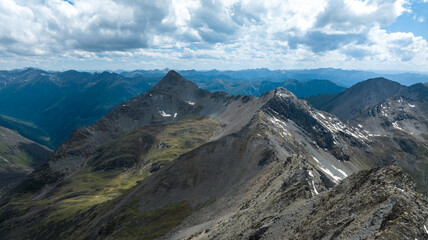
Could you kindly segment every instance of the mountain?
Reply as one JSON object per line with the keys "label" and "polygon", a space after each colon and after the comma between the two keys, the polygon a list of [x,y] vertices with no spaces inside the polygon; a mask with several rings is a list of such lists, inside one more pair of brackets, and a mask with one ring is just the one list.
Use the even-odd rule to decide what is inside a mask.
{"label": "mountain", "polygon": [[403,96],[407,98],[414,99],[423,97],[427,95],[424,85],[420,84],[416,84],[412,86],[407,87],[396,82],[383,78],[376,78],[374,79],[370,79],[356,84],[350,88],[340,93],[336,94],[322,95],[310,97],[306,99],[309,102],[314,106],[321,110],[329,112],[340,118],[343,122],[351,119],[369,108],[374,106],[393,96]]}
{"label": "mountain", "polygon": [[[93,74],[75,71],[57,72],[48,72],[30,68],[20,71],[2,71],[3,85],[0,85],[0,113],[9,119],[18,119],[31,125],[44,134],[37,134],[27,128],[17,127],[9,122],[7,126],[16,130],[25,137],[50,147],[55,147],[65,140],[74,129],[80,126],[85,126],[95,122],[118,104],[129,99],[151,88],[149,83],[135,79],[129,79],[116,74],[106,72]],[[39,138],[47,135],[47,137]]]}
{"label": "mountain", "polygon": [[194,81],[200,88],[206,89],[212,91],[224,91],[232,95],[243,95],[260,96],[264,93],[271,90],[281,87],[286,88],[298,97],[307,97],[320,94],[329,94],[338,93],[344,91],[346,88],[337,85],[327,80],[311,80],[306,82],[302,82],[295,80],[290,79],[284,82],[256,81],[231,81],[219,79],[216,79],[208,81]]}
{"label": "mountain", "polygon": [[7,116],[3,115],[0,115],[0,126],[7,128],[12,129],[16,131],[21,135],[26,137],[27,138],[31,138],[33,142],[34,141],[40,144],[47,146],[49,146],[51,140],[49,134],[45,131],[31,122],[27,122],[22,120]]}
{"label": "mountain", "polygon": [[[0,71],[0,125],[18,131],[21,135],[34,141],[52,148],[59,146],[77,127],[93,124],[118,104],[145,92],[153,86],[166,74],[168,70],[161,70],[122,72],[121,75],[107,72],[97,73],[78,72],[73,70],[62,72],[49,72],[38,69],[30,68],[24,70]],[[209,80],[203,79],[196,82],[199,87],[213,91],[223,90],[233,95],[252,95],[259,96],[263,93],[281,86],[290,89],[300,98],[323,93],[336,93],[346,89],[326,80],[316,80],[305,82],[290,80],[283,82],[273,82],[265,81],[255,82],[247,81]],[[269,71],[265,70],[264,74],[256,74],[257,71],[250,71],[258,76],[268,76]]]}
{"label": "mountain", "polygon": [[[41,166],[0,199],[0,234],[7,238],[60,239],[151,239],[163,237],[167,239],[205,238],[246,239],[322,238],[351,236],[360,237],[381,236],[386,239],[396,234],[406,234],[410,237],[425,237],[424,226],[427,215],[425,199],[414,190],[425,191],[421,179],[417,179],[416,188],[403,171],[413,172],[409,165],[428,151],[425,145],[416,145],[414,151],[406,151],[406,146],[357,126],[343,122],[331,114],[317,110],[282,87],[266,92],[259,97],[245,96],[231,96],[224,92],[212,92],[201,89],[171,69],[151,90],[118,105],[93,125],[75,130],[66,141],[57,148],[47,163]],[[397,167],[375,168],[393,164],[401,166],[406,170]]]}
{"label": "mountain", "polygon": [[391,139],[401,147],[402,151],[409,153],[417,157],[409,160],[406,164],[406,169],[409,169],[413,177],[419,184],[420,188],[427,189],[428,179],[427,173],[428,169],[426,162],[428,153],[425,149],[428,149],[428,103],[426,99],[428,96],[428,88],[424,87],[426,92],[425,99],[414,100],[400,96],[396,96],[389,98],[377,105],[368,109],[351,120],[351,123],[369,131],[378,136]]}
{"label": "mountain", "polygon": [[289,71],[290,77],[301,80],[308,79],[328,79],[339,85],[349,87],[358,83],[366,79],[377,78],[383,77],[400,83],[401,84],[409,86],[414,84],[426,82],[427,74],[417,73],[384,73],[386,72],[379,73],[367,71],[353,70],[347,70],[328,68],[320,68],[322,69],[299,70],[295,70]]}
{"label": "mountain", "polygon": [[9,188],[10,188],[26,175],[30,173],[34,168],[40,165],[47,160],[51,153],[51,151],[45,147],[40,145],[25,138],[20,135],[15,131],[6,128],[0,127],[0,196]]}
{"label": "mountain", "polygon": [[[426,162],[428,155],[427,148],[428,150],[428,101],[428,87],[422,84],[417,84],[407,87],[392,81],[381,78],[382,79],[372,79],[359,83],[343,92],[339,94],[325,95],[320,95],[306,99],[319,109],[323,109],[333,114],[346,121],[351,125],[359,128],[363,131],[367,131],[380,138],[386,139],[401,148],[401,153],[412,153],[407,162],[402,162],[401,166],[405,167],[412,175],[418,184],[419,189],[424,192],[428,190],[427,186],[428,180]],[[383,160],[396,164],[396,155],[393,155],[391,160]]]}
{"label": "mountain", "polygon": [[[312,69],[292,70],[271,70],[264,68],[258,69],[250,69],[234,71],[227,71],[211,70],[207,71],[185,70],[178,71],[182,76],[194,82],[205,81],[209,81],[217,79],[234,82],[251,81],[257,81],[282,82],[288,79],[295,79],[299,81],[307,81],[315,79],[327,79],[340,86],[349,87],[366,79],[384,77],[408,86],[418,83],[425,83],[428,79],[428,75],[425,73],[403,73],[381,72],[377,72],[354,70],[348,70],[329,68]],[[163,70],[137,70],[130,72],[122,72],[119,74],[126,76],[135,76],[140,75],[153,77],[157,76],[159,80],[168,70],[167,68]]]}

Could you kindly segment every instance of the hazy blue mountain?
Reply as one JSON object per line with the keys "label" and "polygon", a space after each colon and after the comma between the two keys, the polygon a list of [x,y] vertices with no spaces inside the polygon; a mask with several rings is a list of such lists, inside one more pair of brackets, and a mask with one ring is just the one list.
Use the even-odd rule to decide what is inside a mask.
{"label": "hazy blue mountain", "polygon": [[[271,70],[264,68],[259,69],[251,69],[235,71],[227,71],[211,70],[207,71],[185,70],[178,71],[182,76],[196,83],[200,81],[208,81],[218,79],[233,81],[258,81],[283,82],[289,79],[295,79],[301,81],[306,81],[316,79],[326,79],[345,87],[349,87],[357,83],[371,78],[384,77],[404,85],[410,85],[418,83],[424,83],[428,81],[428,75],[421,73],[409,73],[377,72],[354,70],[346,70],[330,68],[311,69],[299,70]],[[165,69],[163,70],[137,70],[130,72],[121,72],[121,75],[126,76],[132,76],[141,75],[161,78],[169,69]]]}
{"label": "hazy blue mountain", "polygon": [[378,73],[367,71],[351,70],[347,70],[328,68],[323,69],[303,70],[293,70],[288,72],[293,78],[301,80],[308,79],[328,79],[340,85],[344,86],[349,87],[357,83],[367,79],[374,78],[383,77],[397,82],[401,84],[409,86],[418,83],[426,82],[428,79],[428,75],[419,73]]}
{"label": "hazy blue mountain", "polygon": [[[7,116],[0,120],[4,123],[6,118],[8,123],[2,125],[15,129],[28,138],[51,147],[59,145],[75,128],[92,124],[104,115],[116,105],[150,89],[150,84],[137,78],[126,78],[118,74],[106,72],[93,74],[75,71],[57,72],[48,72],[31,68],[19,71],[3,71],[0,75],[3,83],[0,87],[0,114]],[[41,141],[39,135],[24,127],[11,119],[18,119],[29,124],[24,125],[34,125],[34,128],[47,133],[48,139]]]}
{"label": "hazy blue mountain", "polygon": [[[298,97],[306,97],[320,94],[337,93],[347,89],[327,80],[303,79],[306,81],[302,81],[287,78],[284,71],[271,71],[267,69],[249,69],[251,70],[229,71],[220,71],[216,70],[204,71],[189,70],[179,71],[182,76],[194,82],[201,88],[213,91],[224,91],[232,95],[243,95],[260,96],[264,93],[279,87],[284,87],[291,91]],[[154,84],[162,78],[168,72],[168,68],[163,70],[137,70],[129,72],[121,72],[121,75],[127,77],[138,77],[147,82]]]}
{"label": "hazy blue mountain", "polygon": [[279,87],[285,88],[292,92],[298,97],[307,97],[323,93],[324,94],[328,94],[337,93],[342,91],[346,89],[346,88],[337,85],[330,81],[326,80],[312,80],[305,82],[300,81],[291,79],[283,82],[259,81],[234,81],[219,79],[215,79],[210,81],[194,81],[200,87],[212,91],[224,91],[232,95],[241,95],[260,96],[264,93]]}
{"label": "hazy blue mountain", "polygon": [[9,116],[1,115],[0,116],[0,126],[7,128],[12,129],[16,131],[21,135],[27,138],[31,138],[34,141],[43,145],[48,146],[50,145],[50,137],[48,133],[36,125],[30,122],[28,122],[15,118]]}

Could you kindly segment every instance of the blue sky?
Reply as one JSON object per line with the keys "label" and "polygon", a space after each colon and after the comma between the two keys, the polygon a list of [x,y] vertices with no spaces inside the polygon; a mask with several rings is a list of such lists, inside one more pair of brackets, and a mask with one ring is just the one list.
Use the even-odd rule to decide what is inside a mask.
{"label": "blue sky", "polygon": [[0,69],[22,68],[29,66],[53,70],[75,69],[80,70],[152,69],[156,68],[187,69],[246,69],[250,68],[291,69],[331,67],[349,69],[378,70],[428,71],[428,0],[286,0],[144,0],[129,1],[125,0],[32,0],[1,0],[0,8]]}
{"label": "blue sky", "polygon": [[410,6],[410,12],[406,12],[400,16],[390,25],[385,27],[389,32],[412,32],[416,36],[420,36],[427,40],[428,38],[428,4],[422,0],[420,1],[414,1]]}

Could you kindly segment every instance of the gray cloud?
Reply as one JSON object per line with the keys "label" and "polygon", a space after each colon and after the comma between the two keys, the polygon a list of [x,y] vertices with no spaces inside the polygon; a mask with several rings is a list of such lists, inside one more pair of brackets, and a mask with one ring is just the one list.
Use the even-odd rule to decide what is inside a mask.
{"label": "gray cloud", "polygon": [[224,11],[226,10],[221,3],[211,0],[201,0],[202,7],[196,10],[191,16],[190,26],[194,28],[199,34],[204,41],[211,43],[221,42],[230,40],[239,28],[239,25]]}
{"label": "gray cloud", "polygon": [[347,44],[352,44],[350,43],[358,44],[362,44],[367,42],[367,38],[365,34],[328,34],[318,31],[314,31],[308,33],[301,37],[288,37],[288,43],[291,49],[295,49],[299,47],[299,45],[304,45],[309,47],[313,52],[318,53],[335,50]]}
{"label": "gray cloud", "polygon": [[373,52],[367,49],[361,48],[357,48],[353,46],[346,48],[342,50],[342,54],[343,53],[349,57],[352,58],[356,59],[361,60],[366,57],[368,56],[372,56],[373,54]]}

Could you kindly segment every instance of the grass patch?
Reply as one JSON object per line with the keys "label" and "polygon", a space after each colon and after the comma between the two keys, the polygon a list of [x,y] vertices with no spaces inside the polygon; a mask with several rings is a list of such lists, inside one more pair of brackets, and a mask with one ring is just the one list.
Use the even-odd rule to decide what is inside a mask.
{"label": "grass patch", "polygon": [[[118,239],[139,239],[144,240],[155,239],[163,236],[177,226],[192,213],[192,207],[185,201],[182,202],[170,204],[158,209],[151,211],[141,211],[137,208],[138,204],[133,204],[133,206],[126,209],[124,214],[121,217],[121,221],[125,221],[119,224],[123,229],[113,234],[111,238]],[[108,226],[111,227],[116,227],[114,226]]]}

